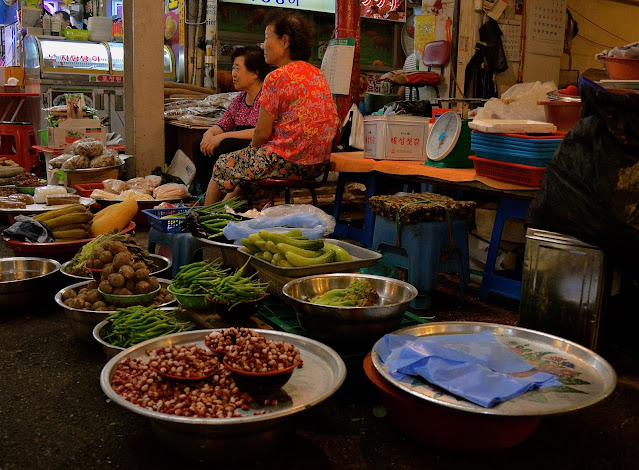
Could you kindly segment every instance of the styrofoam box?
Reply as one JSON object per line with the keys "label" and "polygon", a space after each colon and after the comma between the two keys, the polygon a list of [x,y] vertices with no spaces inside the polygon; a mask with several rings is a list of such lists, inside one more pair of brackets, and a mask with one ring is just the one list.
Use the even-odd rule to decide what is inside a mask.
{"label": "styrofoam box", "polygon": [[426,160],[426,143],[429,132],[429,118],[414,116],[364,116],[364,157],[382,160]]}

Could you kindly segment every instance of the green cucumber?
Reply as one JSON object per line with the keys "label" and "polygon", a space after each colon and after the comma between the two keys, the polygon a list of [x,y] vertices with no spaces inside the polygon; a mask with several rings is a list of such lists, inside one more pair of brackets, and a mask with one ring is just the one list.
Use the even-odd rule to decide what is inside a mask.
{"label": "green cucumber", "polygon": [[[322,250],[313,251],[315,250],[308,250],[294,246],[284,243],[277,243],[276,247],[279,252],[284,253],[288,252],[292,252],[304,257],[313,258],[323,255],[326,252]],[[267,244],[272,242],[268,241]]]}
{"label": "green cucumber", "polygon": [[351,261],[352,259],[351,255],[343,248],[329,243],[325,242],[323,251],[331,250],[335,252],[335,261],[338,262]]}
{"label": "green cucumber", "polygon": [[280,253],[281,251],[272,241],[268,240],[265,245],[266,249],[271,252],[275,254],[276,253]]}
{"label": "green cucumber", "polygon": [[254,254],[260,251],[261,251],[257,246],[248,240],[248,238],[244,238],[240,240],[242,244],[250,254]]}
{"label": "green cucumber", "polygon": [[326,252],[320,256],[311,258],[302,256],[290,251],[285,253],[286,260],[295,267],[299,267],[310,266],[329,263],[333,262],[335,259],[335,252],[331,251]]}
{"label": "green cucumber", "polygon": [[300,248],[307,250],[315,251],[323,249],[324,244],[323,240],[319,239],[307,240],[298,239],[287,236],[283,234],[263,231],[260,231],[260,236],[265,237],[277,245],[279,243],[283,243]]}

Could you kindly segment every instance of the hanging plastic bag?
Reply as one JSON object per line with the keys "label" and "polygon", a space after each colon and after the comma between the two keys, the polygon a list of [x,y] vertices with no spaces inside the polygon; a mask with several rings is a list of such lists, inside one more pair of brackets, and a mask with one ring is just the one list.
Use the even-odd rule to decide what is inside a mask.
{"label": "hanging plastic bag", "polygon": [[581,94],[583,107],[581,117],[562,142],[546,170],[536,198],[532,201],[527,216],[527,224],[532,227],[571,235],[585,242],[596,245],[620,261],[633,262],[639,258],[639,94],[619,94],[582,87]]}

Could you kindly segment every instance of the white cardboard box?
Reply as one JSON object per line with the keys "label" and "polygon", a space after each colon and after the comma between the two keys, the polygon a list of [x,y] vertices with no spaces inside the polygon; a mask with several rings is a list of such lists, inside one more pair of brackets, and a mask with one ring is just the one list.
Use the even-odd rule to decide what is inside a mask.
{"label": "white cardboard box", "polygon": [[101,125],[101,121],[97,119],[84,118],[86,119],[69,119],[60,123],[58,127],[49,127],[48,132],[49,148],[62,149],[74,141],[87,137],[91,137],[99,140],[106,145],[106,128]]}
{"label": "white cardboard box", "polygon": [[430,118],[415,116],[364,116],[364,157],[382,160],[418,160],[425,161],[427,157],[425,152],[426,144],[429,133]]}

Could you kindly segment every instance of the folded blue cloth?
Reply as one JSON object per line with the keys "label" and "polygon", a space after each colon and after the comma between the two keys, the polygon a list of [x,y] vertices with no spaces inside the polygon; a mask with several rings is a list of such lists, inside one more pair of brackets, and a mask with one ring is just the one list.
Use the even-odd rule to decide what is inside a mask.
{"label": "folded blue cloth", "polygon": [[562,384],[551,374],[538,372],[526,377],[514,377],[508,374],[527,372],[535,368],[502,344],[488,330],[478,334],[444,335],[428,337],[388,334],[375,346],[375,350],[393,378],[401,381],[406,375],[419,376],[431,383],[481,406],[489,407],[517,396],[536,387],[543,388]]}

